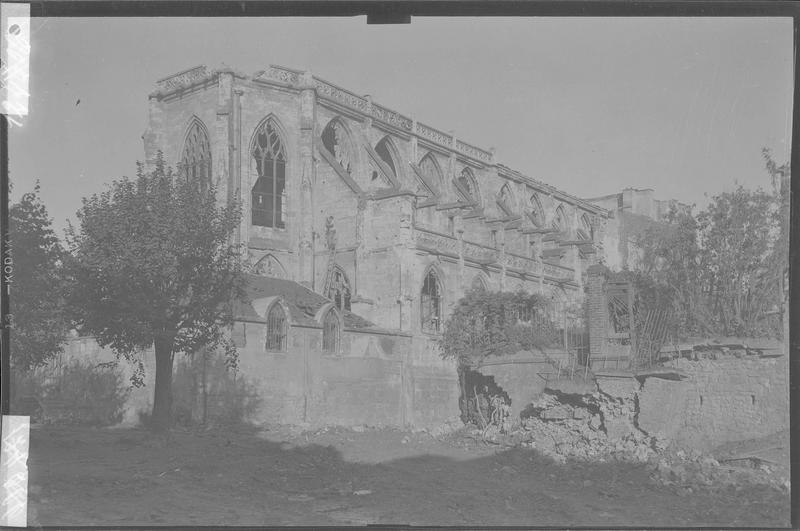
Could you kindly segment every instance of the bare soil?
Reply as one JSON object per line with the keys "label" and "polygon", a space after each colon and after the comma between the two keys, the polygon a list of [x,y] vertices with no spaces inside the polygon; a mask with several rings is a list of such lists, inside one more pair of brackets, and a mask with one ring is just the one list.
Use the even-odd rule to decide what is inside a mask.
{"label": "bare soil", "polygon": [[371,524],[573,526],[653,526],[668,527],[699,526],[776,527],[789,526],[790,494],[767,486],[711,488],[694,486],[661,486],[651,480],[647,466],[618,463],[576,463],[558,464],[530,449],[499,449],[469,438],[467,430],[438,439],[427,434],[385,430],[332,429],[306,434],[282,426],[269,429],[239,428],[192,431],[175,429],[166,440],[141,429],[101,429],[36,426],[32,427],[29,464],[29,526],[214,525],[358,525]]}

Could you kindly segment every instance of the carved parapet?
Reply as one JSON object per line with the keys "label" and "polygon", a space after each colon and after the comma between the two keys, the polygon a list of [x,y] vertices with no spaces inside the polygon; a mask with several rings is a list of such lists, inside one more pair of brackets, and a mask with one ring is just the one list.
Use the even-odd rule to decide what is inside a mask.
{"label": "carved parapet", "polygon": [[442,146],[448,147],[448,148],[452,146],[452,136],[424,124],[417,122],[416,126],[416,131],[417,135]]}
{"label": "carved parapet", "polygon": [[319,97],[333,101],[367,114],[369,113],[370,104],[368,100],[333,84],[315,77],[314,82],[317,93]]}
{"label": "carved parapet", "polygon": [[388,124],[407,131],[411,131],[412,127],[412,121],[411,119],[380,105],[373,103],[371,111],[373,116],[379,120]]}
{"label": "carved parapet", "polygon": [[288,84],[291,85],[298,85],[303,77],[303,73],[299,71],[278,66],[271,65],[268,69],[258,73],[254,76],[254,79],[259,80],[270,80]]}
{"label": "carved parapet", "polygon": [[480,160],[489,163],[492,161],[492,153],[476,147],[457,139],[456,144],[456,149],[460,152],[472,158]]}
{"label": "carved parapet", "polygon": [[205,65],[200,65],[161,79],[157,81],[158,87],[163,91],[169,92],[183,88],[186,88],[207,78],[212,74]]}

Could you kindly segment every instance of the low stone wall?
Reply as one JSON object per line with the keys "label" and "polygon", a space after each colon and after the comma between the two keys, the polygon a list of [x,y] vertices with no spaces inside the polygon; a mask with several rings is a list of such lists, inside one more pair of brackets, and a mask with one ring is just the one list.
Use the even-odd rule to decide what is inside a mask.
{"label": "low stone wall", "polygon": [[609,435],[619,436],[627,431],[639,430],[671,446],[706,451],[725,443],[757,438],[789,429],[789,416],[788,357],[763,358],[751,356],[726,356],[715,359],[688,360],[684,359],[676,360],[673,368],[638,374],[597,374],[596,379],[598,391],[609,398],[604,416],[604,422]]}
{"label": "low stone wall", "polygon": [[789,386],[788,357],[768,358],[744,357],[731,357],[693,361],[685,359],[677,360],[674,366],[688,377],[684,380],[675,381],[652,377],[645,379],[638,394],[638,426],[649,434],[668,439],[679,446],[705,450],[724,443],[761,437],[787,429],[789,425]]}
{"label": "low stone wall", "polygon": [[[173,376],[173,399],[174,421],[179,424],[206,422],[222,423],[242,420],[259,424],[281,423],[318,427],[330,425],[351,426],[361,425],[424,428],[436,428],[458,416],[458,376],[454,361],[440,359],[434,343],[426,338],[370,333],[345,332],[342,336],[342,351],[334,355],[322,352],[321,336],[316,329],[294,328],[288,351],[281,353],[265,352],[263,348],[264,324],[253,324],[243,331],[246,340],[239,349],[238,372],[229,371],[221,353],[197,354],[193,356],[176,355]],[[119,360],[110,349],[101,348],[92,337],[70,338],[65,347],[65,352],[39,373],[41,378],[55,378],[59,367],[78,360],[89,365],[113,364],[128,391],[123,413],[123,424],[136,425],[152,411],[155,374],[155,361],[152,349],[145,350],[139,357],[143,361],[144,379],[142,387],[129,387],[129,380],[136,366],[124,360]]]}

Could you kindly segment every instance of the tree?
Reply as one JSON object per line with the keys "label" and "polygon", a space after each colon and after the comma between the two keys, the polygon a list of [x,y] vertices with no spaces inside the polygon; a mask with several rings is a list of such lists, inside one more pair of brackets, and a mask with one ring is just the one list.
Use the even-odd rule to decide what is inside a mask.
{"label": "tree", "polygon": [[781,301],[782,295],[779,291],[781,272],[775,268],[774,257],[779,232],[776,197],[760,189],[752,191],[741,186],[713,197],[707,209],[698,216],[698,229],[701,245],[699,256],[700,288],[705,298],[708,310],[722,333],[730,335],[762,336],[780,332],[765,321],[768,312]]}
{"label": "tree", "polygon": [[107,191],[84,199],[77,216],[80,223],[80,231],[69,225],[67,232],[71,256],[70,268],[75,282],[69,302],[82,331],[93,334],[101,346],[110,346],[117,354],[133,361],[144,349],[154,346],[156,367],[152,426],[157,431],[167,430],[171,421],[171,388],[174,354],[180,351],[190,355],[203,346],[225,346],[229,354],[236,353],[224,330],[232,323],[234,299],[243,296],[243,279],[239,249],[231,243],[231,235],[239,223],[241,213],[237,205],[217,207],[214,186],[206,188],[174,174],[159,152],[153,173],[145,173],[140,163],[136,181],[125,178],[113,182]]}
{"label": "tree", "polygon": [[[689,209],[678,209],[674,204],[666,215],[663,223],[652,223],[638,236],[636,242],[641,251],[641,258],[629,279],[633,281],[638,293],[642,291],[661,294],[657,298],[661,308],[671,310],[676,324],[683,333],[713,333],[714,329],[706,312],[700,289],[700,257],[701,249],[698,242],[698,225],[696,219]],[[653,303],[649,308],[656,308]]]}
{"label": "tree", "polygon": [[642,251],[642,258],[636,271],[646,276],[669,295],[667,302],[674,309],[678,327],[683,334],[712,334],[762,336],[781,334],[779,323],[772,319],[784,298],[788,266],[788,216],[789,208],[788,165],[778,166],[772,159],[769,151],[763,150],[767,171],[773,180],[772,193],[760,189],[750,190],[740,186],[712,197],[708,207],[695,217],[691,213],[672,209],[665,224],[654,224],[641,234],[637,242]]}
{"label": "tree", "polygon": [[9,228],[14,269],[11,286],[10,309],[13,319],[13,329],[11,335],[11,365],[16,369],[24,371],[44,365],[49,359],[62,352],[67,335],[68,325],[64,310],[65,283],[62,268],[64,251],[52,228],[51,220],[39,195],[41,186],[37,183],[32,192],[25,193],[18,202],[9,208]]}

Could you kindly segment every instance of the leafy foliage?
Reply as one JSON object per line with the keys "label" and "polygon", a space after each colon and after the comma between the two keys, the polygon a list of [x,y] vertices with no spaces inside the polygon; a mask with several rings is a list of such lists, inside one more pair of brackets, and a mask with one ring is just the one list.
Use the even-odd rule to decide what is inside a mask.
{"label": "leafy foliage", "polygon": [[637,241],[643,253],[637,271],[652,281],[665,298],[662,303],[672,308],[678,320],[676,324],[683,335],[698,334],[716,334],[750,336],[781,335],[778,320],[770,317],[783,300],[783,285],[788,267],[788,178],[788,166],[777,166],[765,149],[766,168],[773,179],[772,193],[760,189],[749,190],[741,186],[714,196],[706,209],[695,216],[688,212],[671,211],[668,217],[668,223],[650,226]]}
{"label": "leafy foliage", "polygon": [[443,358],[458,360],[460,365],[469,366],[487,356],[499,355],[551,345],[557,341],[558,332],[554,323],[547,317],[548,303],[543,296],[536,294],[500,292],[493,292],[482,289],[476,289],[467,293],[457,304],[450,318],[445,322],[440,346]]}
{"label": "leafy foliage", "polygon": [[10,309],[13,316],[13,329],[11,334],[11,364],[14,369],[25,371],[43,365],[56,354],[62,352],[68,329],[64,311],[65,282],[63,274],[63,263],[64,251],[52,228],[50,219],[39,195],[40,188],[37,182],[33,192],[25,193],[18,203],[11,205],[9,212],[9,228],[14,271],[11,286]]}
{"label": "leafy foliage", "polygon": [[78,215],[80,231],[70,226],[67,232],[71,254],[70,267],[75,283],[70,299],[70,307],[83,332],[94,334],[101,346],[110,346],[119,355],[133,360],[142,349],[156,345],[156,393],[154,415],[160,428],[165,420],[155,413],[169,410],[172,365],[174,352],[192,353],[204,346],[230,345],[223,332],[232,321],[232,301],[243,294],[243,278],[239,251],[229,238],[240,221],[240,209],[235,205],[217,207],[214,187],[205,188],[172,173],[159,153],[153,173],[145,173],[140,164],[136,181],[126,178],[113,182],[107,191],[84,200]]}

